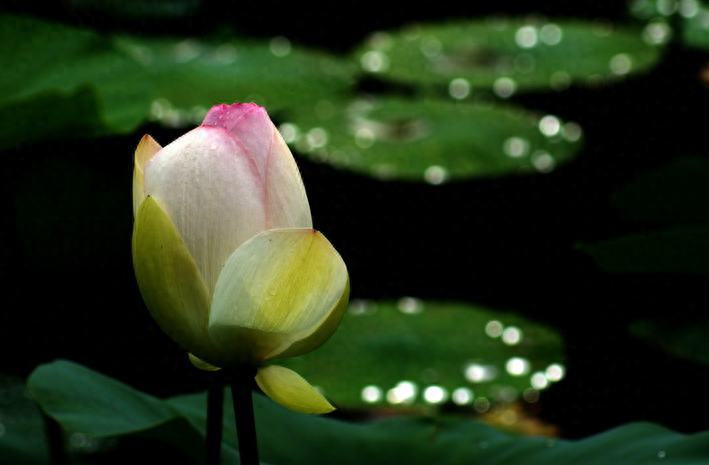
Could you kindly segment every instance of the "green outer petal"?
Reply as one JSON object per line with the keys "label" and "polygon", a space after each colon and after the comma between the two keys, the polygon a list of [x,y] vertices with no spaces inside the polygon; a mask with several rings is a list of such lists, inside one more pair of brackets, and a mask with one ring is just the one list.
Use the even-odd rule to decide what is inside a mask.
{"label": "green outer petal", "polygon": [[287,368],[273,365],[259,367],[255,380],[264,393],[276,402],[285,407],[296,412],[308,414],[325,414],[336,410],[316,389],[297,373]]}
{"label": "green outer petal", "polygon": [[206,371],[217,371],[221,370],[221,368],[208,363],[200,359],[189,352],[188,356],[191,363],[197,368]]}
{"label": "green outer petal", "polygon": [[145,198],[144,187],[144,167],[153,155],[159,151],[161,147],[152,137],[146,134],[141,140],[136,149],[134,156],[133,189],[133,213],[135,218],[140,205]]}
{"label": "green outer petal", "polygon": [[211,343],[207,333],[210,299],[208,290],[189,252],[170,219],[157,202],[151,197],[147,197],[138,210],[135,221],[133,235],[133,260],[137,282],[146,305],[152,316],[166,333],[181,346],[201,359],[219,366],[219,352]]}
{"label": "green outer petal", "polygon": [[214,292],[209,324],[209,333],[215,345],[232,358],[231,363],[258,362],[277,357],[299,355],[315,349],[329,338],[339,323],[346,307],[349,290],[349,279],[346,267],[341,257],[322,234],[311,229],[275,229],[262,232],[239,247],[228,259],[220,275]]}

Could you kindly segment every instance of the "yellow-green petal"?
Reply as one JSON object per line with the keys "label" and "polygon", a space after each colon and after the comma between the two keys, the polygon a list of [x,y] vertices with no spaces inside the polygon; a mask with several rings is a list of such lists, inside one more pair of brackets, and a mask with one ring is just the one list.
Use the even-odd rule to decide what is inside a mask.
{"label": "yellow-green petal", "polygon": [[217,371],[221,370],[221,368],[208,363],[200,359],[194,355],[190,353],[189,358],[190,362],[197,368],[206,371]]}
{"label": "yellow-green petal", "polygon": [[263,232],[241,245],[228,259],[218,279],[213,296],[209,325],[209,333],[215,345],[231,358],[231,363],[257,362],[283,355],[295,356],[315,349],[327,340],[337,327],[346,306],[349,284],[347,269],[341,257],[322,234],[311,229],[276,229]]}
{"label": "yellow-green petal", "polygon": [[207,288],[186,246],[166,213],[152,197],[148,197],[141,205],[136,216],[133,234],[133,257],[136,279],[146,305],[152,316],[163,330],[184,349],[209,362],[218,364],[218,350],[212,345],[207,333],[210,301]]}
{"label": "yellow-green petal", "polygon": [[145,199],[144,186],[144,167],[153,155],[159,151],[162,147],[148,134],[144,135],[136,149],[134,156],[133,189],[133,212],[135,216],[141,203]]}
{"label": "yellow-green petal", "polygon": [[308,414],[325,414],[336,410],[316,389],[297,373],[282,366],[270,365],[259,367],[255,380],[262,391],[272,399],[281,405],[296,412]]}

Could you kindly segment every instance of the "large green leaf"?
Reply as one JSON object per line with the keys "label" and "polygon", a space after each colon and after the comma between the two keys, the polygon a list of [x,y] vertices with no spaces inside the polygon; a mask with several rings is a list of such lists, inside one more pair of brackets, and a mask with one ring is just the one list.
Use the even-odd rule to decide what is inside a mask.
{"label": "large green leaf", "polygon": [[572,83],[595,83],[614,79],[647,69],[658,60],[660,51],[656,42],[650,39],[639,29],[616,25],[569,20],[552,21],[502,18],[493,18],[485,20],[415,25],[393,32],[376,32],[355,53],[364,70],[397,81],[422,84],[433,83],[449,85],[450,93],[454,98],[464,98],[469,94],[473,95],[480,89],[491,90],[500,97],[508,97],[516,91],[538,89],[563,89]]}
{"label": "large green leaf", "polygon": [[335,334],[322,348],[301,357],[277,362],[292,368],[321,389],[338,407],[360,407],[368,405],[382,407],[440,405],[448,402],[485,412],[494,403],[507,403],[521,399],[536,401],[540,390],[563,376],[564,367],[563,342],[554,330],[509,313],[499,312],[458,302],[443,302],[427,301],[407,297],[397,301],[355,301]]}
{"label": "large green leaf", "polygon": [[353,80],[354,67],[346,61],[293,45],[285,37],[277,37],[267,42],[263,41],[225,40],[217,43],[192,39],[122,37],[118,42],[121,48],[142,64],[142,72],[153,88],[152,117],[167,124],[174,125],[198,124],[210,106],[221,103],[252,101],[267,107],[270,112],[277,112],[288,107],[311,104],[346,92]]}
{"label": "large green leaf", "polygon": [[[0,15],[0,66],[4,71],[0,76],[0,114],[4,128],[10,126],[9,135],[2,131],[2,145],[9,145],[8,138],[19,129],[35,134],[34,139],[57,134],[63,129],[84,129],[73,136],[78,137],[109,132],[129,132],[137,127],[145,118],[149,109],[150,93],[140,75],[140,67],[133,58],[117,49],[110,39],[91,31],[19,16]],[[19,112],[12,121],[12,108]],[[24,119],[18,127],[18,116]],[[64,122],[56,116],[64,114]],[[45,114],[51,117],[45,121]],[[26,135],[22,139],[32,138]]]}
{"label": "large green leaf", "polygon": [[116,380],[69,361],[61,360],[39,366],[28,379],[28,385],[35,399],[44,411],[62,424],[67,430],[98,438],[137,434],[146,437],[158,438],[178,448],[194,457],[202,457],[204,444],[202,437],[189,423],[162,400],[136,390]]}
{"label": "large green leaf", "polygon": [[434,99],[411,100],[389,97],[374,100],[338,101],[324,101],[319,104],[289,109],[285,116],[286,122],[280,128],[285,137],[302,155],[346,169],[383,179],[397,179],[428,182],[434,184],[473,177],[498,176],[520,173],[548,172],[571,159],[580,147],[581,129],[575,122],[565,122],[555,115],[542,115],[499,104],[454,102]]}
{"label": "large green leaf", "polygon": [[[277,465],[304,464],[314,465],[335,463],[343,465],[366,463],[372,465],[396,463],[458,465],[531,465],[552,463],[582,465],[647,465],[666,458],[676,465],[701,465],[709,455],[709,432],[690,435],[679,434],[650,423],[629,424],[580,441],[512,436],[473,420],[451,421],[401,417],[362,423],[354,423],[294,413],[283,408],[263,396],[254,395],[254,403],[260,452],[263,461]],[[92,430],[92,422],[124,426],[124,434],[134,431],[120,407],[125,402],[150,405],[148,417],[158,423],[163,415],[155,413],[167,409],[196,426],[202,424],[207,398],[202,394],[180,396],[162,402],[163,406],[154,408],[154,400],[146,400],[147,396],[76,364],[62,361],[40,366],[29,380],[33,391],[44,393],[36,398],[43,408],[66,425],[81,426],[87,430]],[[233,450],[236,443],[233,416],[227,413],[225,423],[225,450]],[[103,419],[98,415],[89,415],[86,404],[96,405],[100,414],[121,418],[118,420]],[[175,423],[171,422],[154,431],[168,438]],[[119,428],[99,426],[98,430],[119,434]],[[144,427],[149,423],[139,414],[137,422]],[[118,408],[108,409],[103,407],[113,401]],[[225,410],[229,411],[231,404],[227,395]],[[86,383],[91,389],[82,389],[81,383]]]}
{"label": "large green leaf", "polygon": [[355,66],[347,61],[292,45],[286,38],[277,37],[269,41],[246,41],[232,38],[218,42],[201,41],[196,39],[125,37],[105,36],[93,31],[21,16],[0,15],[0,66],[5,70],[0,77],[0,149],[21,143],[62,136],[77,137],[130,132],[151,118],[173,126],[198,125],[212,104],[254,100],[274,113],[287,107],[311,104],[346,92],[352,81]]}

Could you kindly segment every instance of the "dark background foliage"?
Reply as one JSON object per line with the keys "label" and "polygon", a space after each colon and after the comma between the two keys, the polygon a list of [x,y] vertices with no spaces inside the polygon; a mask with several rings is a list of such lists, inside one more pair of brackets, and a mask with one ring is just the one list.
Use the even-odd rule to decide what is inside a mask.
{"label": "dark background foliage", "polygon": [[[323,231],[344,257],[350,271],[354,298],[397,298],[408,294],[423,298],[462,300],[517,312],[558,328],[567,345],[567,378],[543,394],[541,417],[560,426],[567,437],[582,437],[632,420],[651,420],[680,431],[699,431],[709,410],[709,373],[706,366],[661,350],[654,342],[628,336],[628,326],[638,318],[654,316],[681,319],[707,318],[706,278],[673,274],[615,275],[599,270],[589,256],[575,248],[576,243],[603,240],[636,228],[612,209],[608,197],[623,184],[679,155],[707,155],[706,131],[709,88],[699,77],[709,61],[706,53],[671,45],[655,69],[611,86],[574,88],[562,93],[526,93],[513,98],[518,103],[578,121],[585,130],[585,147],[575,161],[547,175],[473,180],[435,186],[402,182],[381,182],[298,158],[317,228]],[[134,281],[130,252],[132,152],[143,132],[166,144],[184,132],[148,124],[135,135],[87,139],[75,133],[62,140],[20,146],[4,151],[2,254],[5,302],[0,332],[3,371],[24,376],[38,364],[60,357],[78,361],[158,396],[198,390],[205,382],[189,365],[181,350],[164,336],[147,314]],[[432,2],[393,8],[375,2],[337,3],[226,2],[206,1],[187,16],[164,17],[134,16],[76,0],[63,2],[10,2],[4,8],[107,31],[201,35],[222,29],[257,37],[288,36],[293,42],[345,54],[369,32],[415,22],[486,16],[492,14],[573,17],[631,22],[624,2]],[[364,80],[362,84],[376,90],[382,83]],[[35,124],[41,125],[43,114],[37,114]]]}

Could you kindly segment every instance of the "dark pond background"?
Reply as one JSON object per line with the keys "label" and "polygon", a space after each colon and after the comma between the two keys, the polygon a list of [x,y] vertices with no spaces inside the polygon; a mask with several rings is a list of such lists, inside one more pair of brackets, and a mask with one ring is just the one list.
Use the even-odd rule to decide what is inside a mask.
{"label": "dark pond background", "polygon": [[[707,278],[677,274],[611,274],[601,270],[575,244],[609,238],[634,228],[610,207],[609,195],[630,180],[679,155],[707,155],[709,86],[699,78],[709,59],[706,53],[672,46],[655,69],[612,86],[571,89],[562,93],[526,93],[511,99],[528,107],[575,120],[584,128],[585,147],[575,161],[546,175],[451,183],[438,186],[400,182],[382,182],[298,158],[316,224],[338,248],[349,267],[354,298],[393,299],[408,295],[429,299],[456,299],[516,312],[551,325],[563,334],[567,348],[567,378],[543,393],[541,417],[559,426],[568,438],[588,435],[629,421],[650,420],[687,433],[705,427],[709,406],[709,372],[706,366],[669,353],[651,341],[630,337],[627,326],[638,318],[652,316],[707,320]],[[162,334],[146,312],[133,277],[130,250],[132,153],[142,133],[149,133],[164,146],[183,132],[149,124],[131,136],[87,139],[75,133],[62,140],[20,146],[3,152],[1,256],[4,300],[0,328],[0,371],[25,376],[37,365],[60,357],[75,360],[159,396],[198,390],[205,383],[176,346]],[[167,19],[116,17],[91,8],[89,3],[78,0],[61,2],[8,2],[3,8],[106,30],[144,31],[200,35],[223,23],[237,24],[244,32],[257,37],[287,36],[293,42],[345,54],[371,31],[394,28],[415,21],[431,21],[496,14],[519,15],[535,13],[547,16],[629,21],[625,2],[476,2],[430,1],[396,8],[371,1],[346,3],[206,2],[195,17]]]}

